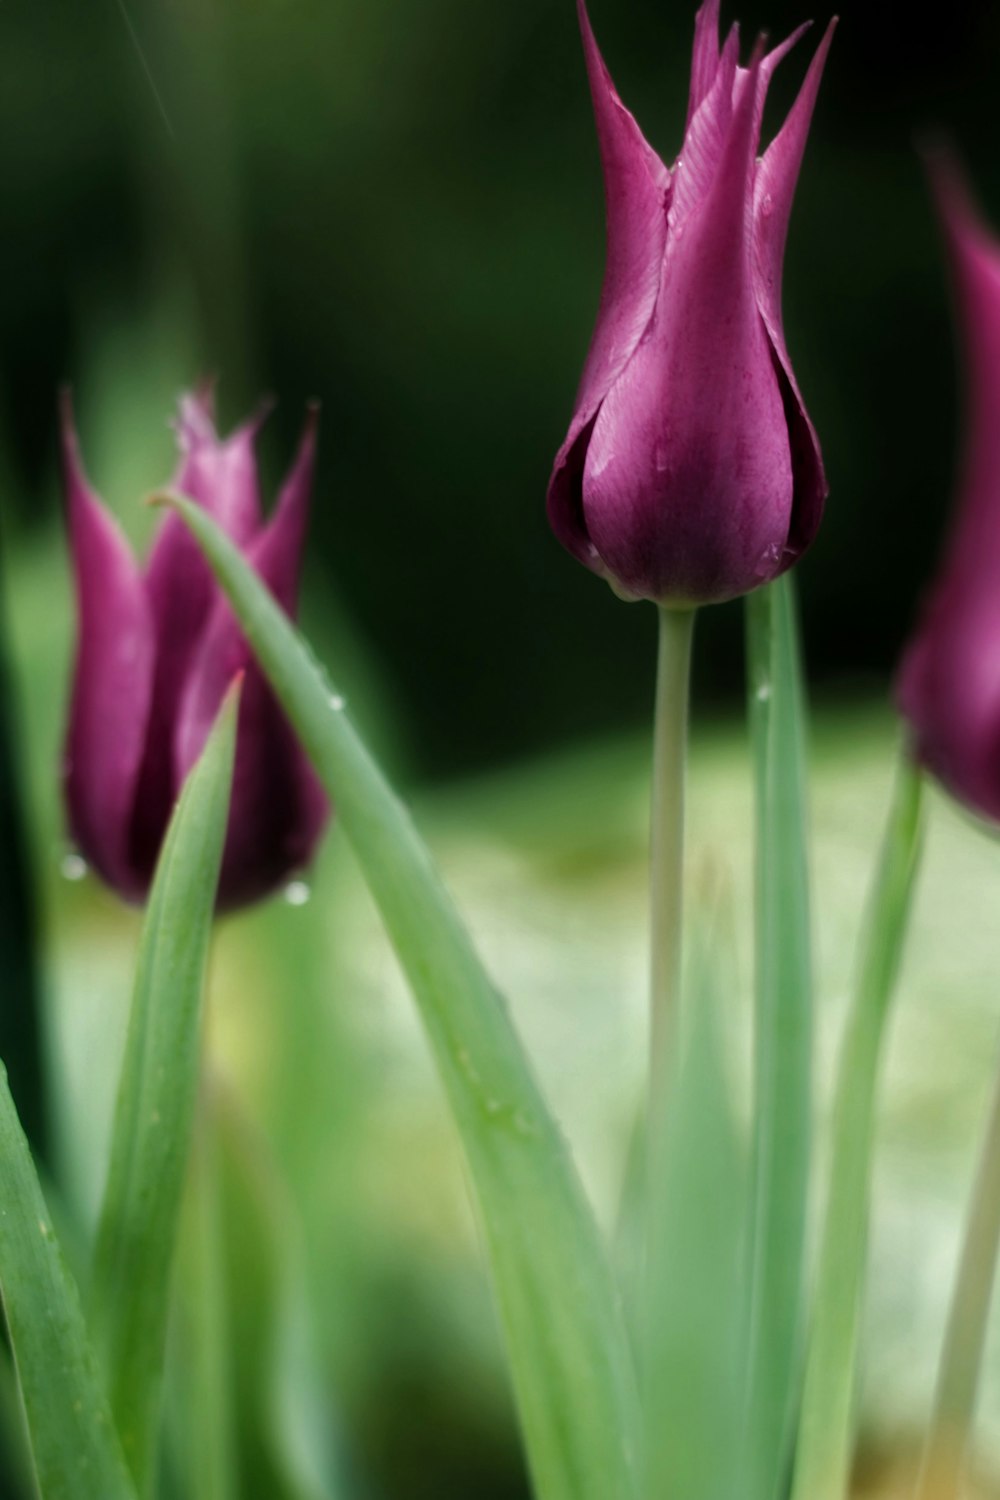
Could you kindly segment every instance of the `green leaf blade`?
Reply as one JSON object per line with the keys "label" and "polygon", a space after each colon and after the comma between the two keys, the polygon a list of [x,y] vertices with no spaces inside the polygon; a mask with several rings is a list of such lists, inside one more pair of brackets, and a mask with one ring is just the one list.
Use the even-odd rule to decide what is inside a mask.
{"label": "green leaf blade", "polygon": [[565,1144],[543,1101],[502,999],[485,972],[405,808],[388,787],[296,630],[236,550],[198,507],[178,496],[171,500],[200,544],[338,811],[414,993],[466,1154],[483,1224],[532,1474],[540,1500],[633,1500],[638,1480],[638,1401],[624,1320],[604,1249]]}
{"label": "green leaf blade", "polygon": [[643,1331],[646,1351],[646,1500],[673,1496],[717,1500],[740,1494],[738,1445],[731,1440],[742,1419],[741,1315],[744,1293],[747,1167],[745,1145],[737,1120],[723,1047],[722,1002],[725,979],[716,924],[699,912],[693,930],[665,1107],[649,1146],[652,1152],[649,1275]]}
{"label": "green leaf blade", "polygon": [[805,713],[792,579],[786,574],[746,599],[750,730],[755,773],[757,815],[754,1118],[751,1171],[752,1217],[747,1357],[746,1500],[778,1500],[790,1459],[802,1337],[804,1260],[812,1120],[812,989],[805,761]]}
{"label": "green leaf blade", "polygon": [[112,1405],[127,1460],[140,1490],[146,1487],[155,1449],[156,1420],[167,1324],[170,1276],[199,1074],[201,1006],[216,892],[227,823],[239,701],[238,686],[230,691],[204,750],[186,782],[164,841],[145,917],[112,1136],[111,1156],[94,1257],[93,1290],[94,1315]]}
{"label": "green leaf blade", "polygon": [[77,1289],[63,1257],[7,1083],[5,1070],[0,1066],[0,1165],[4,1187],[0,1215],[0,1283],[41,1500],[136,1500],[104,1393],[98,1361],[88,1338]]}
{"label": "green leaf blade", "polygon": [[830,1179],[820,1251],[794,1475],[793,1500],[843,1500],[849,1484],[858,1343],[867,1249],[870,1187],[877,1092],[887,1019],[903,948],[922,845],[922,778],[905,757],[900,766],[876,875],[868,901],[858,969],[839,1060],[833,1113]]}

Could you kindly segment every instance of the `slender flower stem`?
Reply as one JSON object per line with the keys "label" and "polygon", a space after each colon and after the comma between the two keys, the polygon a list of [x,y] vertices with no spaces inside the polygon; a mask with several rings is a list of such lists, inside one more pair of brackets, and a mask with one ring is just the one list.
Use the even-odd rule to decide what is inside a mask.
{"label": "slender flower stem", "polygon": [[651,1100],[661,1100],[680,983],[684,828],[684,797],[690,668],[695,611],[661,608],[654,727],[654,753],[651,808],[651,1005],[650,1072]]}
{"label": "slender flower stem", "polygon": [[830,1181],[821,1247],[798,1438],[792,1500],[843,1500],[847,1487],[851,1455],[857,1349],[866,1256],[876,1097],[887,1017],[904,944],[921,847],[921,776],[907,756],[901,761],[878,868],[868,902],[859,964],[839,1060],[833,1115]]}
{"label": "slender flower stem", "polygon": [[933,1413],[917,1490],[917,1500],[959,1500],[972,1428],[1000,1241],[1000,1073],[998,1069],[976,1176],[946,1330]]}

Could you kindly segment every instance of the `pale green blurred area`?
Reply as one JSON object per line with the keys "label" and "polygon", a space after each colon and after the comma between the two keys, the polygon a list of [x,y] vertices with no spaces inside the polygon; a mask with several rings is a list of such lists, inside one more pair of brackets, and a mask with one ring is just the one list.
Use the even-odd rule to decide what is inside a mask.
{"label": "pale green blurred area", "polygon": [[[349,1464],[375,1473],[377,1493],[521,1495],[500,1346],[457,1147],[411,1005],[347,847],[335,828],[309,878],[311,898],[301,907],[282,900],[222,924],[212,964],[210,1065],[247,1120],[260,1126],[289,1189],[289,1230],[304,1255],[327,1414],[345,1436]],[[511,1008],[609,1234],[614,1232],[625,1156],[644,1074],[645,835],[648,745],[641,736],[580,745],[467,782],[410,787],[415,812]],[[1000,1029],[997,976],[1000,847],[935,794],[925,865],[898,1002],[882,1111],[862,1402],[866,1454],[909,1453],[928,1406],[961,1216]],[[85,1218],[95,1211],[139,921],[93,881],[67,879],[56,777],[74,620],[64,540],[56,528],[11,539],[3,579],[44,935],[43,956],[63,1181]],[[820,1071],[824,1102],[852,968],[855,936],[888,796],[897,732],[886,709],[826,707],[816,713],[811,750]],[[730,721],[695,724],[690,795],[689,869],[693,903],[720,898],[732,936],[734,984],[727,1015],[734,1083],[745,1097],[750,973],[751,833],[750,783],[742,726]],[[406,788],[405,743],[372,664],[318,576],[308,586],[304,615],[335,680]],[[134,427],[115,398],[117,443],[108,442],[97,397],[89,411],[95,472],[138,536],[150,523],[134,500],[169,463],[169,436],[155,455],[124,440]],[[1000,1467],[1000,1320],[995,1319],[982,1413],[983,1460]],[[134,430],[150,431],[141,391],[135,392]]]}

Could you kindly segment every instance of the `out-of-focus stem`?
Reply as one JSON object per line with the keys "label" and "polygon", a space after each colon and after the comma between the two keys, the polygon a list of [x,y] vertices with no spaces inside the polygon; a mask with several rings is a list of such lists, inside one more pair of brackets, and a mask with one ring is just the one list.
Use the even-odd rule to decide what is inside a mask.
{"label": "out-of-focus stem", "polygon": [[975,1411],[1000,1240],[1000,1071],[998,1067],[985,1135],[981,1150],[947,1324],[932,1419],[917,1489],[917,1500],[959,1500]]}

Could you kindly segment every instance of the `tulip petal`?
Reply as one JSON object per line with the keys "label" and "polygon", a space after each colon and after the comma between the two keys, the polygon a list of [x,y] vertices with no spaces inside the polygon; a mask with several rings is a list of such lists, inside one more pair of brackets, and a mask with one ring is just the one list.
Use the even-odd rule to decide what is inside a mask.
{"label": "tulip petal", "polygon": [[127,896],[138,899],[145,890],[129,859],[129,826],[144,747],[152,694],[154,637],[151,613],[143,577],[119,528],[92,491],[84,474],[69,396],[64,397],[61,424],[62,457],[70,543],[78,600],[78,642],[64,769],[71,832],[85,857],[105,880]]}
{"label": "tulip petal", "polygon": [[595,566],[594,554],[581,524],[579,480],[587,435],[601,402],[639,343],[654,310],[667,234],[667,209],[671,179],[667,168],[646,141],[631,113],[623,106],[597,46],[583,0],[578,0],[579,18],[599,140],[605,186],[607,230],[606,266],[598,319],[579,388],[569,433],[557,456],[549,489],[549,513],[551,524],[566,546],[589,566]]}
{"label": "tulip petal", "polygon": [[[244,671],[231,812],[219,891],[219,908],[239,906],[269,893],[308,862],[329,813],[328,802],[284,715],[260,671],[227,601],[218,596],[192,664],[182,697],[173,743],[177,778],[180,782],[199,756],[228,686],[237,672]],[[311,410],[295,460],[272,518],[247,548],[247,558],[287,613],[294,617],[315,461],[317,413]]]}
{"label": "tulip petal", "polygon": [[720,58],[719,43],[719,24],[720,0],[705,0],[696,15],[691,78],[687,119],[685,134],[702,102],[710,91],[718,70]]}
{"label": "tulip petal", "polygon": [[945,233],[961,331],[967,377],[966,425],[961,492],[964,500],[956,515],[949,551],[948,572],[961,572],[973,580],[991,566],[1000,569],[1000,425],[996,419],[1000,406],[1000,243],[987,229],[976,212],[957,164],[941,153],[929,163],[932,184]]}
{"label": "tulip petal", "polygon": [[734,88],[738,73],[745,79],[746,71],[738,68],[739,30],[735,24],[728,35],[720,57],[713,82],[687,129],[681,153],[675,165],[669,217],[669,240],[681,232],[690,214],[710,191],[714,177],[726,148],[732,121]]}
{"label": "tulip petal", "polygon": [[1000,244],[980,221],[955,162],[939,155],[929,163],[933,188],[946,236],[967,369],[966,433],[959,496],[943,569],[927,601],[897,678],[897,704],[915,731],[917,757],[965,805],[995,821],[1000,821],[1000,550],[1000,428],[995,417],[1000,406]]}
{"label": "tulip petal", "polygon": [[583,504],[587,531],[608,570],[633,594],[676,602],[710,602],[746,592],[778,572],[788,527],[791,481],[786,422],[769,343],[756,306],[750,267],[748,196],[752,178],[763,61],[759,57],[736,78],[732,122],[708,192],[689,215],[682,234],[669,243],[656,315],[648,335],[603,403],[590,440],[583,477]]}
{"label": "tulip petal", "polygon": [[818,90],[837,19],[832,20],[812,60],[796,100],[781,129],[758,164],[754,185],[754,263],[758,306],[772,344],[786,413],[793,478],[793,501],[786,562],[790,563],[810,544],[820,524],[827,488],[818,438],[799,391],[785,341],[781,308],[782,267],[792,204]]}
{"label": "tulip petal", "polygon": [[989,566],[973,580],[963,571],[949,573],[925,605],[919,628],[903,659],[895,684],[898,709],[915,730],[914,754],[962,804],[1000,823],[1000,607],[995,586],[996,570]]}
{"label": "tulip petal", "polygon": [[[178,787],[170,744],[185,683],[217,595],[212,575],[188,531],[173,512],[165,518],[150,553],[146,572],[157,646],[151,722],[137,799],[132,839],[132,862],[151,879]],[[263,408],[225,440],[219,438],[215,426],[212,387],[204,384],[197,392],[182,396],[175,425],[181,454],[173,485],[205,508],[238,544],[245,547],[261,528],[261,512],[254,442],[267,410]]]}

